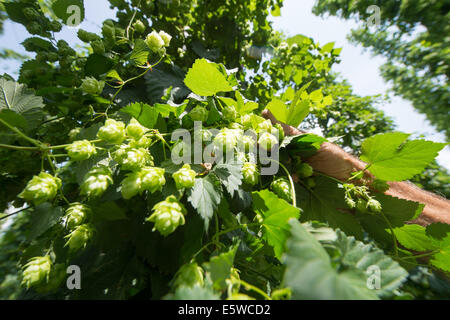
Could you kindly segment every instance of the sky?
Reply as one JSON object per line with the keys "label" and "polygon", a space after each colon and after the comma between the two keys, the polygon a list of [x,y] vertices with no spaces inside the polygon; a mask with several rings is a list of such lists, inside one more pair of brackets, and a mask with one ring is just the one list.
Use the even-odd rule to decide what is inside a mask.
{"label": "sky", "polygon": [[[335,47],[342,47],[341,57],[341,63],[333,66],[333,70],[341,73],[342,77],[348,80],[353,87],[356,94],[365,95],[385,94],[390,87],[380,76],[379,67],[386,61],[381,57],[374,57],[369,53],[363,51],[361,46],[352,45],[346,38],[352,28],[357,26],[356,22],[343,20],[333,17],[320,18],[312,14],[311,10],[316,0],[285,0],[280,17],[271,17],[275,30],[284,31],[287,36],[301,34],[311,37],[322,45],[331,42],[335,42]],[[423,115],[416,112],[409,102],[395,96],[391,101],[380,107],[386,114],[394,119],[398,131],[410,133],[416,136],[423,134],[427,140],[446,143],[444,135],[436,132]],[[110,10],[107,0],[86,0],[85,4],[86,10],[86,19],[79,27],[92,32],[99,32],[101,28],[101,22],[106,19],[114,17],[114,12]],[[0,38],[0,47],[10,48],[22,53],[26,53],[20,43],[28,37],[26,30],[22,25],[8,21],[5,24],[5,32]],[[62,31],[57,34],[57,39],[64,39],[70,43],[83,44],[76,36],[77,28],[64,27]],[[2,61],[0,65],[0,73],[7,72],[16,77],[20,64],[10,61]],[[437,160],[443,166],[450,170],[450,147],[447,146],[440,154]]]}

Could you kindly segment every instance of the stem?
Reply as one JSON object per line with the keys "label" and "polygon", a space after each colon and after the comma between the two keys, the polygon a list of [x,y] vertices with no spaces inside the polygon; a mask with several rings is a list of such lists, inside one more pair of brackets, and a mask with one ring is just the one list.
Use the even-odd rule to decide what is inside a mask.
{"label": "stem", "polygon": [[21,131],[15,127],[11,125],[2,119],[0,117],[0,122],[11,130],[13,131],[26,140],[30,142],[39,148],[42,148],[42,144],[38,141],[29,137],[26,135]]}
{"label": "stem", "polygon": [[394,252],[396,257],[398,257],[398,249],[397,240],[393,230],[392,226],[387,218],[382,211],[380,213],[383,218],[387,224],[391,232],[392,237],[394,246]]}
{"label": "stem", "polygon": [[439,252],[439,250],[436,250],[422,254],[410,256],[398,258],[401,260],[413,259],[425,257],[435,254],[437,252]]}
{"label": "stem", "polygon": [[267,300],[272,300],[270,296],[268,296],[265,292],[258,288],[248,283],[243,280],[240,279],[239,282],[241,284],[245,287],[246,290],[251,291],[251,290],[256,292],[260,294],[262,296]]}
{"label": "stem", "polygon": [[18,146],[10,145],[0,144],[0,148],[2,148],[14,150],[34,151],[38,151],[41,150],[40,148],[36,147],[28,147]]}
{"label": "stem", "polygon": [[31,208],[31,206],[30,206],[28,207],[27,207],[20,209],[19,210],[12,213],[6,215],[2,217],[0,217],[0,220],[3,220],[9,217],[17,214],[21,212]]}

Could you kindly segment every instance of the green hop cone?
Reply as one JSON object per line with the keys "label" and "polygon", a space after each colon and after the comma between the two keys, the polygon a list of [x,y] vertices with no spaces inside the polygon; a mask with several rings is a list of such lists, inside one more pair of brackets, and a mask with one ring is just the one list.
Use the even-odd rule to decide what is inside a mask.
{"label": "green hop cone", "polygon": [[249,135],[244,135],[242,139],[242,140],[239,141],[239,143],[241,147],[245,152],[249,152],[252,151],[256,143],[255,138]]}
{"label": "green hop cone", "polygon": [[80,88],[86,93],[90,94],[95,95],[101,94],[103,90],[105,85],[105,81],[99,81],[96,79],[92,77],[87,77],[82,80],[82,84]]}
{"label": "green hop cone", "polygon": [[122,143],[125,139],[126,138],[125,133],[125,125],[123,122],[117,121],[113,119],[108,119],[105,121],[105,125],[100,128],[97,134],[97,137],[102,140],[106,141],[113,144],[118,144]]}
{"label": "green hop cone", "polygon": [[379,179],[375,179],[372,184],[372,187],[379,192],[382,193],[386,192],[389,188],[390,186],[384,181]]}
{"label": "green hop cone", "polygon": [[185,224],[185,220],[184,216],[187,212],[184,206],[177,200],[175,196],[171,195],[164,200],[156,204],[153,208],[153,214],[145,220],[150,222],[154,222],[154,226],[153,231],[158,230],[162,236],[166,236],[172,233],[176,230],[178,226]]}
{"label": "green hop cone", "polygon": [[192,170],[189,164],[185,164],[182,168],[175,172],[172,176],[175,181],[177,189],[187,188],[191,188],[194,186],[195,182],[196,172]]}
{"label": "green hop cone", "polygon": [[81,161],[89,159],[92,156],[96,154],[96,150],[95,146],[91,144],[88,140],[79,140],[81,141],[76,141],[65,148],[68,152],[69,157],[74,161]]}
{"label": "green hop cone", "polygon": [[74,229],[71,233],[66,236],[67,241],[65,245],[69,247],[69,252],[75,252],[85,248],[92,239],[95,231],[95,229],[92,225],[88,224],[82,224]]}
{"label": "green hop cone", "polygon": [[253,186],[257,184],[259,176],[259,172],[256,164],[248,162],[247,162],[242,165],[243,182],[249,186]]}
{"label": "green hop cone", "polygon": [[271,133],[277,137],[279,142],[283,141],[284,137],[284,131],[282,127],[278,122],[273,128],[272,127]]}
{"label": "green hop cone", "polygon": [[171,43],[172,36],[171,36],[167,33],[166,32],[161,30],[159,33],[159,36],[163,39],[164,43],[165,48],[170,46],[170,41]]}
{"label": "green hop cone", "polygon": [[160,52],[163,47],[165,46],[165,42],[163,38],[155,31],[153,31],[149,34],[148,34],[145,40],[146,43],[149,48],[154,52]]}
{"label": "green hop cone", "polygon": [[177,273],[174,278],[175,278],[173,285],[175,288],[181,286],[187,286],[192,287],[196,285],[200,286],[204,286],[204,280],[203,269],[196,263],[189,263],[182,266]]}
{"label": "green hop cone", "polygon": [[30,259],[27,264],[25,264],[22,275],[23,275],[22,285],[28,288],[41,284],[48,281],[50,273],[52,268],[52,263],[49,255],[44,256],[36,257]]}
{"label": "green hop cone", "polygon": [[250,115],[246,114],[246,115],[241,116],[239,120],[239,123],[243,126],[244,130],[250,129],[252,126],[252,117]]}
{"label": "green hop cone", "polygon": [[137,140],[138,140],[146,133],[147,129],[139,123],[136,119],[132,118],[126,128],[126,132],[129,137],[134,139]]}
{"label": "green hop cone", "polygon": [[276,194],[281,198],[289,202],[289,203],[292,202],[292,198],[290,185],[286,178],[279,178],[271,183],[271,187],[275,194]]}
{"label": "green hop cone", "polygon": [[369,210],[375,213],[377,213],[381,212],[382,208],[382,207],[379,201],[375,200],[377,199],[370,198],[367,203],[367,208],[368,206]]}
{"label": "green hop cone", "polygon": [[298,174],[300,178],[305,178],[309,177],[313,175],[313,169],[309,164],[305,163],[301,163],[297,171]]}
{"label": "green hop cone", "polygon": [[273,127],[272,128],[272,124],[270,120],[264,120],[258,124],[257,127],[257,131],[260,132],[271,132]]}
{"label": "green hop cone", "polygon": [[36,205],[40,204],[44,202],[53,200],[57,194],[58,190],[61,186],[61,181],[60,179],[42,171],[39,175],[35,176],[30,180],[25,188],[19,195],[19,197],[27,201],[31,201]]}
{"label": "green hop cone", "polygon": [[121,192],[124,199],[130,199],[143,191],[142,185],[141,172],[133,172],[129,174],[128,174],[126,178],[122,180],[121,185]]}
{"label": "green hop cone", "polygon": [[146,28],[144,24],[141,20],[137,20],[133,25],[133,27],[136,31],[136,32],[140,33],[144,33]]}
{"label": "green hop cone", "polygon": [[83,204],[79,203],[74,203],[70,205],[66,211],[65,220],[66,225],[68,229],[72,230],[76,228],[78,226],[86,222],[92,213],[90,209],[90,208]]}
{"label": "green hop cone", "polygon": [[147,149],[151,146],[152,142],[152,140],[150,137],[150,136],[145,135],[140,138],[141,139],[136,140],[132,139],[129,143],[129,146],[132,148],[143,148]]}
{"label": "green hop cone", "polygon": [[345,199],[346,204],[352,209],[356,207],[356,202],[350,197],[346,196]]}
{"label": "green hop cone", "polygon": [[78,136],[81,131],[81,128],[78,127],[73,129],[68,133],[70,134],[68,134],[70,141],[74,141],[76,140]]}
{"label": "green hop cone", "polygon": [[95,40],[90,43],[94,53],[100,55],[104,54],[105,52],[105,48],[104,44],[102,40]]}
{"label": "green hop cone", "polygon": [[101,196],[113,182],[111,170],[105,166],[99,166],[92,169],[85,175],[83,184],[81,186],[81,194],[85,195],[89,198],[95,198]]}
{"label": "green hop cone", "polygon": [[275,136],[270,133],[265,132],[265,133],[260,134],[258,141],[259,146],[264,149],[268,151],[270,151],[274,146],[278,144],[278,140]]}
{"label": "green hop cone", "polygon": [[101,39],[98,35],[94,33],[88,32],[82,29],[79,29],[77,33],[78,38],[82,41],[86,43],[90,43],[92,41],[99,40]]}
{"label": "green hop cone", "polygon": [[234,121],[238,116],[235,106],[231,105],[227,106],[225,106],[222,111],[223,117],[226,120],[230,121]]}
{"label": "green hop cone", "polygon": [[216,136],[213,141],[214,145],[218,148],[228,152],[232,151],[236,145],[237,145],[239,136],[236,129],[233,129],[223,128]]}
{"label": "green hop cone", "polygon": [[201,106],[196,106],[196,107],[192,109],[189,113],[190,118],[194,121],[201,121],[203,122],[207,120],[208,118],[208,110],[205,108]]}
{"label": "green hop cone", "polygon": [[67,269],[65,264],[61,263],[53,265],[53,266],[48,277],[48,281],[40,284],[37,286],[36,291],[40,293],[44,293],[54,291],[58,289],[67,277],[67,273],[66,271]]}
{"label": "green hop cone", "polygon": [[143,190],[147,190],[152,193],[159,190],[160,191],[166,182],[164,175],[165,171],[165,169],[156,167],[143,167],[140,172],[142,181],[142,186]]}
{"label": "green hop cone", "polygon": [[356,202],[356,210],[362,213],[368,213],[368,202],[366,200],[359,198],[358,198]]}
{"label": "green hop cone", "polygon": [[149,165],[153,165],[153,159],[148,150],[143,148],[136,149],[132,148],[127,145],[122,145],[113,155],[114,160],[120,164],[122,170],[129,170],[133,171],[138,170],[143,167]]}

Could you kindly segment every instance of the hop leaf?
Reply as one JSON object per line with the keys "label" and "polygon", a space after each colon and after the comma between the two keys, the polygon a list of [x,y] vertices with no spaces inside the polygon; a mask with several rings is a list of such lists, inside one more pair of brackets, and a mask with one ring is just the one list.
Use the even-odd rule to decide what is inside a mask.
{"label": "hop leaf", "polygon": [[40,284],[48,281],[52,266],[52,263],[49,255],[44,256],[31,258],[28,262],[24,267],[23,274],[23,279],[22,284],[28,288],[32,286],[36,286]]}
{"label": "hop leaf", "polygon": [[89,198],[93,198],[101,196],[113,182],[111,170],[105,166],[99,166],[92,169],[87,173],[81,186],[81,194],[85,195]]}
{"label": "hop leaf", "polygon": [[191,188],[194,186],[195,182],[196,172],[192,170],[189,164],[185,164],[182,168],[177,171],[172,175],[175,181],[177,189],[187,188]]}
{"label": "hop leaf", "polygon": [[34,176],[28,183],[24,190],[19,194],[19,197],[24,199],[27,201],[32,201],[36,205],[40,204],[44,202],[53,200],[55,197],[59,188],[61,187],[61,181],[60,179],[42,171],[38,176]]}
{"label": "hop leaf", "polygon": [[96,79],[92,77],[87,77],[82,80],[82,84],[80,88],[86,93],[90,94],[95,95],[101,94],[105,85],[105,81],[99,81]]}
{"label": "hop leaf", "polygon": [[185,220],[184,216],[187,212],[184,206],[177,200],[175,196],[172,195],[166,198],[166,200],[158,203],[153,207],[153,214],[145,220],[150,222],[154,222],[155,224],[153,231],[157,230],[162,234],[160,235],[166,236],[172,233],[176,230],[178,226],[185,224]]}
{"label": "hop leaf", "polygon": [[85,248],[92,239],[95,231],[95,229],[92,225],[88,224],[84,224],[77,227],[69,234],[64,238],[68,239],[65,245],[69,247],[69,251],[74,252]]}
{"label": "hop leaf", "polygon": [[96,150],[95,146],[91,144],[88,140],[81,140],[79,141],[75,141],[65,149],[69,152],[68,153],[69,157],[74,161],[81,161],[89,159],[92,156],[96,154]]}
{"label": "hop leaf", "polygon": [[108,119],[105,121],[105,125],[100,128],[97,134],[97,137],[102,140],[104,140],[113,144],[118,144],[122,143],[125,139],[125,125],[123,122],[117,121],[113,119]]}

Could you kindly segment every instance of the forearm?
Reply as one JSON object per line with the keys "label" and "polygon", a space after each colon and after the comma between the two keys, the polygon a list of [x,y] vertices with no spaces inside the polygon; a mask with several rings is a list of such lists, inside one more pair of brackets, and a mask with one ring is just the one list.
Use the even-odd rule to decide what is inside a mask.
{"label": "forearm", "polygon": [[[409,182],[388,182],[390,188],[385,194],[396,197],[421,203],[425,205],[423,212],[417,219],[411,222],[425,226],[431,223],[440,222],[450,224],[450,201],[421,189]],[[324,143],[317,154],[306,160],[315,170],[331,176],[344,182],[350,177],[352,172],[363,170],[366,166],[366,163],[347,153],[339,147],[330,143]],[[363,178],[368,182],[374,178],[369,172]]]}

